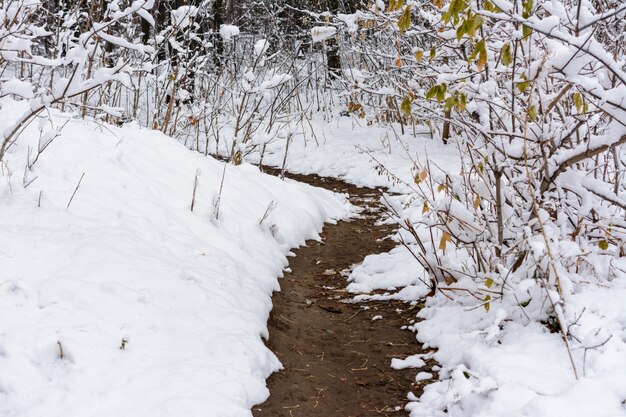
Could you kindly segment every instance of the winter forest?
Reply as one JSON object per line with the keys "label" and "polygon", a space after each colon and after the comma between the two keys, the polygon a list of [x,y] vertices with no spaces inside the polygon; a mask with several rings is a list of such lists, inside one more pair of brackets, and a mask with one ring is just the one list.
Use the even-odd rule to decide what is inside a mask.
{"label": "winter forest", "polygon": [[626,417],[626,2],[615,0],[0,0],[0,417],[272,417]]}

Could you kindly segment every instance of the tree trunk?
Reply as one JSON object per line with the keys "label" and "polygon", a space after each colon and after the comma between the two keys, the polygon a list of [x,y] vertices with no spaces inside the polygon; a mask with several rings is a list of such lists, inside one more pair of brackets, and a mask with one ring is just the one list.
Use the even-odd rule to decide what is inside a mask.
{"label": "tree trunk", "polygon": [[[328,75],[331,80],[334,80],[341,77],[342,73],[341,60],[339,53],[339,46],[336,37],[332,37],[327,40],[327,48],[326,52],[327,60]],[[338,11],[340,7],[340,0],[329,0],[329,10],[334,13]]]}
{"label": "tree trunk", "polygon": [[223,0],[215,0],[213,5],[214,19],[213,30],[215,35],[213,40],[214,46],[214,63],[217,68],[221,68],[222,64],[222,58],[224,50],[224,46],[223,41],[219,33],[221,25],[224,24],[223,4]]}

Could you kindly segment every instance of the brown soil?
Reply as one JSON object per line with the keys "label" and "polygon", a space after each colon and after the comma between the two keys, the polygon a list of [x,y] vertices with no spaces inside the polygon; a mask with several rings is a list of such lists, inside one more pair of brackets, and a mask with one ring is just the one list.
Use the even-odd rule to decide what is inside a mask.
{"label": "brown soil", "polygon": [[[253,409],[254,416],[333,417],[406,416],[405,406],[408,390],[420,395],[428,381],[415,382],[416,369],[394,370],[390,367],[391,358],[404,358],[422,351],[411,331],[401,330],[401,326],[413,323],[417,310],[402,302],[379,302],[349,303],[352,296],[345,291],[346,279],[341,273],[363,260],[367,255],[391,250],[395,245],[388,237],[395,230],[390,226],[376,224],[383,214],[378,200],[381,192],[372,189],[358,188],[337,180],[310,176],[289,175],[294,179],[314,185],[349,194],[353,204],[366,208],[359,218],[324,227],[321,242],[309,241],[305,247],[298,249],[290,264],[292,271],[281,280],[281,292],[275,293],[273,299],[274,306],[269,322],[270,337],[267,344],[283,364],[284,370],[272,375],[268,381],[270,399]],[[424,370],[428,372],[434,363],[430,362]],[[376,316],[383,316],[380,320],[371,320]]]}

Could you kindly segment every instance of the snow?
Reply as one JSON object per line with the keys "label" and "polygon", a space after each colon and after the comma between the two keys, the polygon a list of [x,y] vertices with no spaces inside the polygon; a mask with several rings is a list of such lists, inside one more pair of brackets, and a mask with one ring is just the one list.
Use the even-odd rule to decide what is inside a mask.
{"label": "snow", "polygon": [[266,54],[270,46],[269,42],[265,39],[261,39],[256,42],[254,46],[255,56],[260,57]]}
{"label": "snow", "polygon": [[269,78],[261,83],[258,88],[258,91],[261,92],[277,87],[291,80],[292,76],[288,74],[282,73],[274,73],[270,74]]}
{"label": "snow", "polygon": [[428,372],[420,372],[416,375],[415,380],[417,382],[425,380],[428,380],[433,378],[433,374]]}
{"label": "snow", "polygon": [[[193,20],[193,18],[197,16],[199,9],[194,6],[181,6],[171,12],[172,21],[172,25],[180,29],[184,29],[190,26],[190,25]],[[143,14],[142,13],[142,18],[145,18]]]}
{"label": "snow", "polygon": [[[375,125],[369,126],[363,121],[349,117],[339,117],[328,124],[321,116],[314,115],[312,122],[314,135],[296,135],[290,144],[286,164],[287,170],[295,173],[337,177],[358,186],[379,187],[388,187],[391,191],[408,193],[412,190],[413,184],[415,161],[423,164],[430,160],[435,171],[456,170],[460,163],[456,149],[452,146],[443,145],[440,140],[431,137],[429,129],[425,126],[405,127],[406,133],[402,136],[398,125],[391,129]],[[268,141],[263,158],[265,164],[281,167],[283,162],[285,147],[284,138]],[[249,157],[249,161],[258,161],[259,156],[254,154]],[[382,166],[386,167],[384,171],[378,170]]]}
{"label": "snow", "polygon": [[318,26],[311,29],[311,35],[313,43],[324,41],[334,36],[337,32],[337,28],[332,26]]}
{"label": "snow", "polygon": [[391,368],[398,370],[402,369],[411,368],[420,368],[426,365],[426,364],[422,358],[424,356],[418,353],[417,355],[413,355],[406,358],[402,359],[393,358],[391,362]]}
{"label": "snow", "polygon": [[365,16],[363,12],[359,11],[353,14],[345,14],[337,13],[337,19],[342,22],[346,25],[349,32],[352,33],[356,32],[359,28],[358,24],[361,19]]}
{"label": "snow", "polygon": [[238,26],[224,24],[220,26],[220,30],[219,31],[220,35],[224,41],[229,41],[234,40],[232,39],[240,34],[240,30]]}
{"label": "snow", "polygon": [[[420,278],[424,279],[425,272],[421,266],[415,259],[408,249],[403,246],[399,246],[387,252],[367,256],[362,263],[356,266],[349,278],[350,283],[347,288],[350,293],[370,293],[377,289],[386,289],[392,287],[407,287],[421,283]],[[423,291],[427,288],[424,286],[418,286]],[[413,293],[410,298],[415,296]]]}
{"label": "snow", "polygon": [[25,98],[30,99],[34,97],[33,88],[32,84],[15,78],[13,78],[6,81],[2,82],[2,89],[1,93],[4,97],[4,95],[13,94]]}
{"label": "snow", "polygon": [[[462,306],[452,306],[441,297],[432,298],[419,316],[427,319],[415,325],[419,339],[439,348],[434,358],[444,365],[442,372],[444,379],[426,387],[424,395],[415,406],[412,416],[431,415],[433,409],[441,411],[447,406],[448,412],[471,416],[531,416],[570,415],[618,416],[626,414],[622,402],[626,393],[623,377],[626,372],[626,351],[623,338],[625,325],[623,303],[626,294],[623,289],[594,289],[574,296],[574,303],[588,308],[583,317],[595,321],[594,325],[609,324],[615,340],[598,349],[587,351],[585,375],[578,381],[574,379],[568,357],[560,336],[550,332],[538,323],[522,324],[498,320],[498,310],[487,313],[483,310],[463,311]],[[449,394],[451,386],[445,375],[461,366],[472,372],[470,381],[489,381],[496,389],[488,393],[472,391],[461,393],[453,404],[443,402],[442,397]],[[489,328],[494,318],[499,324],[496,337],[488,339]],[[582,363],[584,352],[578,351],[573,354]],[[586,323],[579,322],[580,327],[594,328]]]}
{"label": "snow", "polygon": [[[350,209],[344,198],[329,192],[265,175],[252,165],[230,166],[192,152],[162,134],[130,125],[121,128],[75,119],[52,110],[54,124],[60,132],[39,157],[28,176],[35,180],[25,189],[21,183],[29,147],[36,150],[39,137],[36,123],[30,125],[7,154],[0,191],[0,234],[4,240],[0,250],[2,319],[0,323],[0,416],[63,417],[92,415],[167,416],[178,415],[251,416],[250,408],[268,397],[264,379],[281,367],[277,358],[263,345],[272,292],[279,289],[277,277],[282,275],[291,248],[317,236],[324,222],[345,216]],[[1,99],[0,127],[4,127],[26,110],[24,105],[5,98]],[[194,212],[190,210],[195,176],[198,180]],[[270,205],[276,206],[263,221],[264,214]],[[219,193],[224,172],[223,191]]]}

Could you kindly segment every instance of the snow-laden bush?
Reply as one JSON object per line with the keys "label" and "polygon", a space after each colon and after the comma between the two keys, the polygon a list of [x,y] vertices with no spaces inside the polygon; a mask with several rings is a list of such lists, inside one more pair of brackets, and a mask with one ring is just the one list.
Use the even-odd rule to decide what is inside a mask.
{"label": "snow-laden bush", "polygon": [[[55,104],[79,106],[82,116],[86,114],[88,108],[94,106],[107,113],[117,113],[109,104],[101,99],[95,104],[89,97],[90,92],[118,82],[130,86],[132,74],[135,70],[131,64],[134,59],[150,52],[153,48],[130,42],[112,30],[118,25],[124,25],[136,16],[151,20],[148,12],[153,5],[154,0],[136,0],[123,7],[120,1],[112,1],[99,13],[92,13],[85,19],[78,7],[67,10],[42,10],[41,2],[33,0],[13,0],[4,2],[0,6],[0,52],[3,77],[0,81],[1,94],[29,100],[29,109],[5,129],[0,140],[0,161],[22,131],[34,118],[44,117],[48,109]],[[36,154],[42,152],[56,135],[54,126],[51,133],[43,134]],[[113,47],[117,48],[116,53],[104,53]],[[42,130],[45,123],[40,123]]]}
{"label": "snow-laden bush", "polygon": [[[601,283],[626,276],[623,262],[626,204],[621,146],[626,142],[626,79],[624,49],[626,5],[619,1],[441,0],[426,2],[399,0],[373,6],[370,10],[336,20],[353,22],[343,28],[345,43],[352,42],[362,58],[353,61],[358,79],[353,80],[351,107],[365,117],[380,119],[380,102],[391,120],[405,124],[428,120],[446,141],[452,137],[465,162],[460,172],[442,175],[426,161],[415,167],[415,196],[405,208],[389,202],[390,211],[403,228],[400,236],[431,276],[431,290],[451,296],[472,294],[476,307],[489,310],[495,304],[506,309],[508,319],[539,320],[561,333],[567,349],[583,346],[575,324],[582,312],[568,306],[568,298],[585,282]],[[383,68],[375,74],[361,63],[367,58]],[[581,374],[575,360],[571,360],[575,376]]]}

